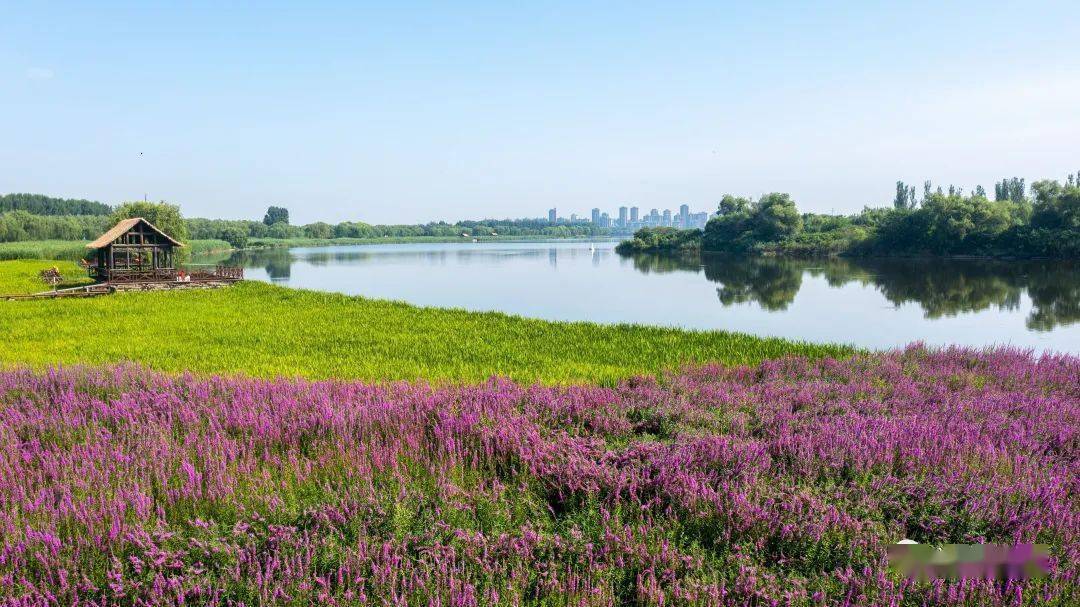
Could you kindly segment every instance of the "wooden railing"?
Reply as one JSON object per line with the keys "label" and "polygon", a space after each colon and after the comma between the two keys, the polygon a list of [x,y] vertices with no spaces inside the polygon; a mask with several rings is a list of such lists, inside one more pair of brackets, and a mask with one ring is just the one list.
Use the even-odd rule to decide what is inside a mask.
{"label": "wooden railing", "polygon": [[111,283],[170,282],[191,282],[228,281],[243,280],[243,267],[219,266],[197,266],[185,269],[131,269],[115,268],[108,270],[101,268],[91,268],[92,274]]}

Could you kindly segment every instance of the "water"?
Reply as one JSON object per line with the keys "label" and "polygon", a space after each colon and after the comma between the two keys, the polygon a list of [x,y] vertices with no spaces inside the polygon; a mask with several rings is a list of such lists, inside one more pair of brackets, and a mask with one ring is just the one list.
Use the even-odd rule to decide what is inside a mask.
{"label": "water", "polygon": [[246,277],[290,286],[405,301],[419,305],[502,311],[536,318],[664,325],[698,329],[719,329],[813,341],[849,343],[870,348],[885,348],[911,343],[983,345],[998,344],[1080,353],[1080,263],[1053,261],[1010,262],[975,260],[876,260],[678,259],[667,256],[622,257],[614,252],[614,242],[548,241],[381,245],[283,249],[235,254],[228,262],[246,267]]}

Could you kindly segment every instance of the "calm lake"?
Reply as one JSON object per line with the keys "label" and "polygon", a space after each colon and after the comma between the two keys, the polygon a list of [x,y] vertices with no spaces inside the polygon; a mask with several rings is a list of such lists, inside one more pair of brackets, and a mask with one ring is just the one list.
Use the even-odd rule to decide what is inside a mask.
{"label": "calm lake", "polygon": [[613,252],[615,242],[535,241],[511,242],[378,245],[282,249],[234,254],[227,263],[245,266],[247,278],[297,287],[405,301],[421,305],[499,311],[546,319],[665,325],[697,329],[719,329],[813,341],[843,342],[871,348],[887,348],[917,341],[933,344],[1006,345],[1080,353],[1080,263],[1051,261],[870,260],[682,259],[653,256],[623,257]]}

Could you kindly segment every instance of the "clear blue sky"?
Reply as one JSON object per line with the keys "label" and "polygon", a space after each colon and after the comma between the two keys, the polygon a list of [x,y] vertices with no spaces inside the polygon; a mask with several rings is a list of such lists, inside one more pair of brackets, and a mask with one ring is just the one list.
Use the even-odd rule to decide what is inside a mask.
{"label": "clear blue sky", "polygon": [[256,218],[272,203],[290,207],[295,222],[355,220],[384,223],[487,217],[541,216],[553,205],[563,214],[630,205],[710,210],[723,193],[791,192],[803,210],[852,211],[890,201],[896,179],[987,186],[1000,176],[1055,177],[1080,169],[1080,9],[1075,2],[906,2],[884,7],[872,2],[654,3],[435,3],[178,3],[168,8],[133,2],[15,3],[0,0],[0,192],[27,191],[116,202],[148,196],[180,204],[188,216]]}

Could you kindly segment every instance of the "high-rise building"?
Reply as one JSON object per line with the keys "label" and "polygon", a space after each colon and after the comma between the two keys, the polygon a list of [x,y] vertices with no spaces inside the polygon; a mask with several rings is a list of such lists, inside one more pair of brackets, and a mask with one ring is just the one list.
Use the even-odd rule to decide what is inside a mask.
{"label": "high-rise building", "polygon": [[663,212],[662,225],[667,226],[672,226],[672,213],[670,209],[665,209]]}
{"label": "high-rise building", "polygon": [[557,212],[556,208],[551,208],[548,212],[548,219],[549,223],[554,224],[557,222]]}
{"label": "high-rise building", "polygon": [[621,206],[619,209],[619,214],[617,226],[620,227],[626,227],[628,219],[628,208],[625,206]]}
{"label": "high-rise building", "polygon": [[571,223],[575,223],[578,221],[578,217],[576,213],[572,213],[570,217],[570,219]]}
{"label": "high-rise building", "polygon": [[690,228],[690,215],[689,206],[686,204],[682,204],[679,209],[680,226],[684,229]]}
{"label": "high-rise building", "polygon": [[601,214],[599,227],[603,227],[607,228],[611,227],[611,219],[608,213],[605,212]]}
{"label": "high-rise building", "polygon": [[600,225],[601,213],[599,208],[593,208],[591,212],[591,220],[594,225]]}
{"label": "high-rise building", "polygon": [[630,208],[630,224],[637,224],[639,221],[639,207],[635,206]]}
{"label": "high-rise building", "polygon": [[647,223],[652,226],[659,226],[661,217],[657,209],[651,209],[649,214]]}

